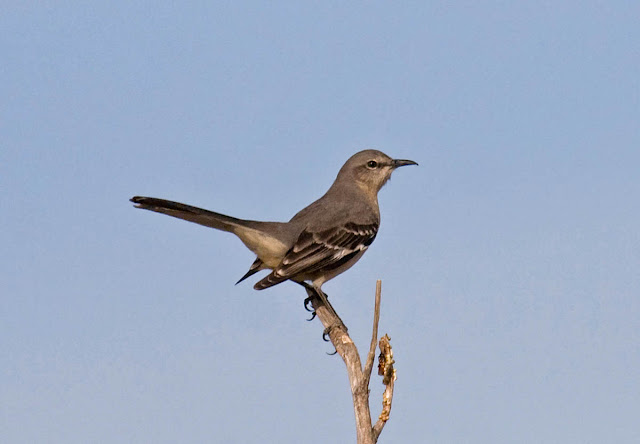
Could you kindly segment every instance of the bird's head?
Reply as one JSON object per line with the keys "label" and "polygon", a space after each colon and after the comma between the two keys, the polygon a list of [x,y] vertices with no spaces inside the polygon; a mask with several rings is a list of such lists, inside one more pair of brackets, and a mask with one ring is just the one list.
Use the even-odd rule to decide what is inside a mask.
{"label": "bird's head", "polygon": [[375,195],[390,178],[393,171],[399,167],[409,165],[419,165],[415,162],[410,160],[398,159],[393,159],[387,155],[377,150],[368,149],[357,153],[350,158],[343,166],[338,174],[338,178],[337,182],[344,181],[355,181],[357,185],[366,192]]}

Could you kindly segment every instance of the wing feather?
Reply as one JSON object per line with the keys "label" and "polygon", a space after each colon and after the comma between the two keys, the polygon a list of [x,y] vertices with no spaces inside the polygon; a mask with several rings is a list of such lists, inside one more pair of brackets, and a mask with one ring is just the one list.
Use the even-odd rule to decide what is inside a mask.
{"label": "wing feather", "polygon": [[319,272],[323,270],[329,271],[339,267],[361,252],[367,249],[377,235],[378,224],[359,225],[354,223],[348,223],[343,226],[333,228],[319,232],[303,231],[294,245],[287,253],[280,264],[272,273],[256,284],[254,288],[260,290],[277,284],[285,280]]}

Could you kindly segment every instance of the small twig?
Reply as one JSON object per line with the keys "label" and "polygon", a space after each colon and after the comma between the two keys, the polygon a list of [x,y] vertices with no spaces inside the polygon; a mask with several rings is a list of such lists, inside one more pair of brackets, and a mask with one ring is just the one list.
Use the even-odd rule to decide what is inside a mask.
{"label": "small twig", "polygon": [[394,367],[393,353],[390,342],[389,336],[385,335],[380,339],[379,346],[381,351],[379,358],[378,374],[383,376],[383,383],[386,387],[383,396],[383,408],[378,420],[372,430],[374,438],[374,442],[376,442],[382,430],[389,418],[392,402],[394,387],[394,383],[396,379],[396,371]]}
{"label": "small twig", "polygon": [[376,287],[374,313],[372,335],[369,352],[368,354],[363,373],[364,379],[363,383],[364,387],[368,388],[372,371],[375,356],[378,334],[378,330],[380,314],[381,292],[381,280],[376,280]]}

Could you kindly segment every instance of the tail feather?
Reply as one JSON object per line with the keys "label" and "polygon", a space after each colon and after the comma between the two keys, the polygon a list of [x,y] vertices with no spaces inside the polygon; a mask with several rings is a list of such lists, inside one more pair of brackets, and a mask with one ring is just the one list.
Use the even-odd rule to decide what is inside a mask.
{"label": "tail feather", "polygon": [[254,274],[263,269],[264,269],[263,263],[261,259],[257,258],[253,263],[250,268],[248,272],[236,282],[235,286],[236,285],[243,281]]}
{"label": "tail feather", "polygon": [[192,222],[205,226],[225,231],[233,231],[234,227],[247,225],[245,221],[218,213],[200,208],[172,201],[150,197],[136,196],[129,200],[134,203],[137,208],[149,210]]}

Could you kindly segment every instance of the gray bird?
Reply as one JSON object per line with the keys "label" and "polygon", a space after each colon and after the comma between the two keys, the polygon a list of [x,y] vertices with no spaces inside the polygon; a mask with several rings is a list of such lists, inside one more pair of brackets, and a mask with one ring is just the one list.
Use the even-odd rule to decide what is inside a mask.
{"label": "gray bird", "polygon": [[157,212],[235,234],[257,257],[248,271],[237,283],[242,281],[261,270],[270,269],[271,273],[254,285],[255,290],[263,290],[287,280],[293,281],[310,288],[306,281],[310,281],[314,290],[326,302],[326,297],[320,288],[324,283],[345,271],[356,263],[375,239],[380,223],[380,215],[377,194],[397,167],[418,164],[410,160],[393,159],[378,150],[364,150],[352,156],[341,168],[336,179],[325,195],[297,213],[289,222],[265,222],[239,219],[203,209],[163,199],[136,196],[130,199],[139,208]]}

